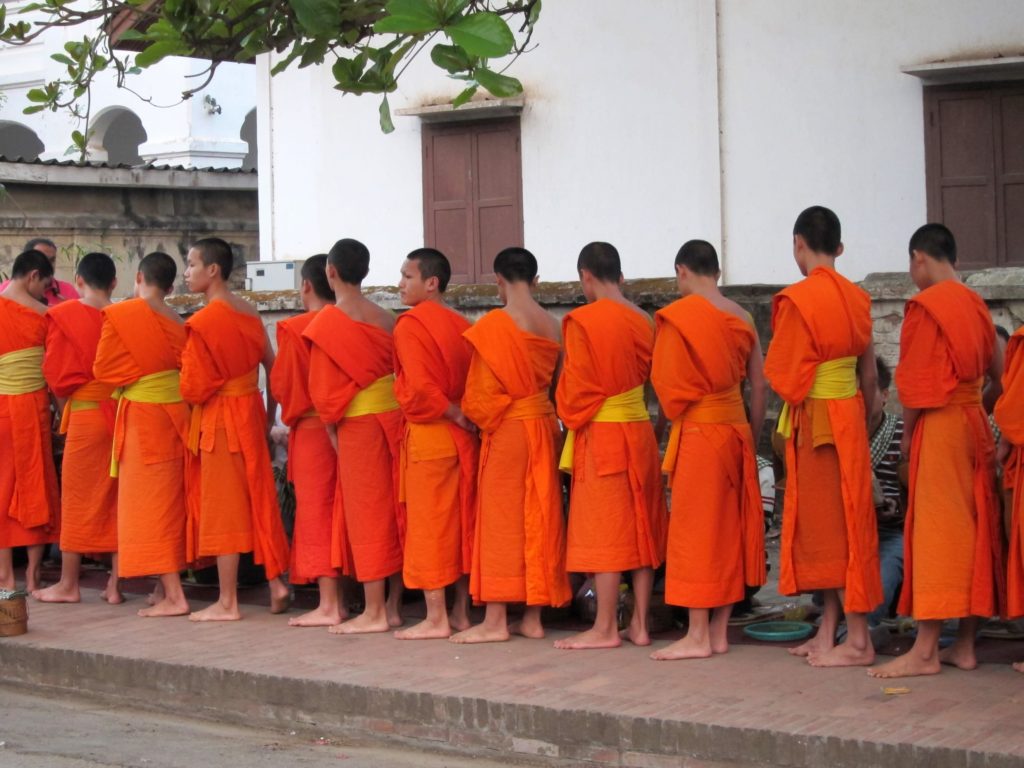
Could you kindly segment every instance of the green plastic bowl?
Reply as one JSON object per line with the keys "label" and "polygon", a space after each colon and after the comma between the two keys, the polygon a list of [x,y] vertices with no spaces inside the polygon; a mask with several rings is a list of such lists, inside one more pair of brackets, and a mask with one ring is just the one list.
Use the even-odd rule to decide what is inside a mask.
{"label": "green plastic bowl", "polygon": [[809,636],[814,631],[814,626],[808,622],[794,621],[771,621],[752,624],[743,627],[743,632],[748,636],[757,640],[773,642],[785,642],[803,639]]}

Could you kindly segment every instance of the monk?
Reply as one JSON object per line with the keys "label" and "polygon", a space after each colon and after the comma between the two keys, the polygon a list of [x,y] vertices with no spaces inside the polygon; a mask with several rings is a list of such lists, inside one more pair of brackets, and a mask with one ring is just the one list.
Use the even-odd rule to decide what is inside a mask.
{"label": "monk", "polygon": [[[715,248],[706,241],[692,240],[684,244],[675,258],[676,282],[682,298],[655,314],[657,328],[651,379],[666,417],[673,423],[663,468],[670,478],[672,506],[668,535],[665,602],[689,608],[688,632],[682,639],[650,655],[655,660],[705,658],[728,651],[727,628],[733,604],[744,599],[745,587],[763,585],[765,578],[764,527],[755,449],[765,413],[765,385],[760,344],[750,314],[719,292],[720,267]],[[748,423],[741,392],[744,378],[749,385],[751,417]]]}
{"label": "monk", "polygon": [[300,294],[305,313],[276,323],[277,353],[270,380],[272,390],[281,407],[282,420],[289,428],[287,474],[294,486],[296,504],[289,579],[292,584],[318,583],[319,604],[316,609],[287,621],[291,627],[330,626],[339,623],[347,612],[340,595],[338,569],[332,566],[331,534],[337,470],[336,455],[309,393],[310,349],[302,334],[325,306],[332,305],[336,297],[327,280],[325,269],[327,256],[314,255],[302,264]]}
{"label": "monk", "polygon": [[189,608],[178,573],[186,567],[186,491],[190,466],[186,448],[189,412],[180,392],[179,371],[186,334],[182,319],[165,301],[172,291],[178,268],[171,256],[155,251],[141,259],[135,279],[135,298],[103,308],[103,323],[92,372],[97,382],[122,389],[114,427],[114,438],[108,466],[109,474],[118,478],[117,514],[118,574],[124,578],[158,575],[160,599],[137,613],[144,617],[167,617],[188,614]]}
{"label": "monk", "polygon": [[334,446],[330,459],[335,462],[338,482],[335,490],[331,564],[363,584],[365,609],[362,614],[329,629],[338,635],[385,632],[401,626],[404,507],[399,501],[398,468],[404,421],[394,391],[394,315],[373,303],[362,294],[361,285],[369,270],[369,250],[356,239],[342,239],[335,243],[328,255],[326,276],[337,299],[334,305],[325,307],[303,333],[311,345],[309,385],[312,398]]}
{"label": "monk", "polygon": [[[956,271],[956,244],[952,233],[942,224],[925,224],[914,233],[909,244],[911,278],[921,291],[906,303],[896,378],[905,426],[900,448],[909,459],[909,494],[904,537],[904,578],[898,613],[917,619],[917,636],[909,653],[868,671],[874,677],[885,678],[937,674],[943,662],[967,670],[976,669],[975,638],[980,618],[987,618],[1005,609],[1001,520],[994,482],[994,447],[985,407],[1000,395],[1003,360],[986,302],[961,282]],[[940,654],[939,643],[943,619],[960,618],[956,641]],[[982,389],[986,373],[989,384]]]}
{"label": "monk", "polygon": [[[183,398],[193,405],[189,447],[199,459],[199,486],[188,536],[189,557],[216,556],[220,592],[217,602],[190,615],[192,621],[229,621],[242,619],[237,600],[237,575],[241,553],[253,551],[256,564],[263,564],[270,587],[271,613],[283,613],[289,608],[290,592],[280,577],[289,562],[288,544],[280,516],[267,441],[276,408],[269,383],[275,356],[257,309],[231,291],[227,283],[235,260],[229,244],[217,237],[198,240],[188,251],[185,278],[191,291],[205,294],[207,305],[186,322],[188,337],[182,357],[181,385]],[[262,363],[268,380],[267,407],[258,388],[258,366]]]}
{"label": "monk", "polygon": [[558,415],[569,430],[560,466],[573,474],[567,536],[567,570],[594,573],[598,606],[593,628],[554,643],[560,649],[612,648],[621,645],[617,616],[621,573],[631,571],[635,605],[625,637],[637,645],[650,645],[647,621],[654,576],[665,555],[667,517],[656,441],[643,390],[650,372],[655,331],[650,316],[623,296],[621,263],[617,250],[609,243],[593,242],[582,249],[576,266],[587,305],[569,313],[562,322],[565,358],[556,393]]}
{"label": "monk", "polygon": [[[531,293],[537,282],[538,265],[534,255],[522,247],[502,249],[493,262],[499,296],[504,306],[485,315],[464,334],[473,348],[462,406],[464,414],[481,429],[482,441],[478,478],[476,524],[469,590],[475,601],[487,604],[483,623],[450,637],[456,644],[506,641],[512,632],[530,638],[544,638],[541,607],[566,605],[572,598],[565,567],[565,530],[556,452],[562,440],[550,394],[561,351],[559,322],[539,305]],[[508,625],[507,603],[525,603],[525,610],[520,621]]]}
{"label": "monk", "polygon": [[66,437],[62,466],[61,507],[61,578],[56,584],[33,593],[33,597],[43,602],[78,603],[81,598],[79,585],[80,569],[83,554],[110,553],[112,558],[110,577],[101,597],[112,605],[122,603],[124,599],[119,589],[117,554],[117,479],[110,477],[109,468],[116,403],[111,398],[112,386],[95,381],[93,369],[103,321],[102,310],[111,305],[111,295],[116,285],[116,266],[108,254],[90,253],[81,258],[76,268],[75,285],[82,298],[63,302],[47,311],[47,331],[43,371],[62,417],[60,430]]}
{"label": "monk", "polygon": [[0,589],[15,589],[12,547],[27,546],[26,589],[30,592],[40,589],[40,569],[44,546],[59,541],[59,503],[56,474],[52,458],[50,424],[50,403],[42,370],[43,350],[46,328],[44,299],[53,278],[53,267],[45,254],[29,249],[15,258],[10,281],[0,294],[0,456],[4,457],[0,464]]}
{"label": "monk", "polygon": [[[1007,340],[1005,351],[1005,363],[1002,385],[1003,391],[995,407],[994,415],[1001,433],[997,450],[997,460],[1003,467],[1003,488],[1006,493],[1009,518],[1007,529],[1009,547],[1007,559],[1006,615],[1011,618],[1024,617],[1024,523],[1022,519],[1022,468],[1024,464],[1024,353],[1021,346],[1024,341],[1024,325]],[[1017,662],[1012,665],[1015,671],[1024,672],[1024,662]]]}
{"label": "monk", "polygon": [[[468,630],[468,577],[471,565],[475,504],[475,480],[479,449],[476,428],[460,409],[472,348],[463,336],[470,324],[464,317],[446,306],[442,298],[451,277],[451,266],[443,253],[429,247],[411,251],[402,265],[399,292],[402,303],[411,308],[400,316],[394,330],[395,358],[395,393],[406,422],[401,448],[400,473],[402,500],[406,503],[407,517],[403,572],[405,586],[424,590],[427,613],[424,621],[394,634],[399,639],[449,638],[452,629]],[[455,601],[450,617],[445,602],[445,587],[455,583]]]}
{"label": "monk", "polygon": [[[834,263],[843,252],[840,221],[833,211],[816,205],[801,212],[793,228],[793,256],[804,279],[775,295],[772,314],[773,336],[765,361],[765,377],[784,402],[777,431],[785,441],[786,486],[780,554],[780,592],[790,595],[817,590],[824,591],[824,613],[816,637],[789,651],[816,666],[870,665],[875,658],[866,616],[882,601],[882,592],[866,417],[877,389],[869,295],[837,272]],[[844,610],[849,634],[841,645],[835,645],[835,633]]]}

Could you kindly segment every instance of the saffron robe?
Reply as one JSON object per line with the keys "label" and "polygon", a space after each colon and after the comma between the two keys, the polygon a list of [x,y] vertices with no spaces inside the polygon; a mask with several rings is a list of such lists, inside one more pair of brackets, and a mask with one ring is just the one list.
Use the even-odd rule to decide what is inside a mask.
{"label": "saffron robe", "polygon": [[267,443],[265,402],[257,386],[257,368],[263,358],[267,339],[260,317],[237,311],[224,301],[215,300],[187,320],[188,337],[182,356],[181,389],[185,401],[202,408],[199,417],[194,412],[190,446],[200,459],[199,493],[189,536],[190,556],[213,556],[253,551],[255,563],[263,565],[268,579],[277,577],[288,568],[289,550],[280,514]]}
{"label": "saffron robe", "polygon": [[981,403],[981,385],[993,355],[995,330],[984,300],[957,280],[946,280],[930,287],[907,301],[895,379],[903,406],[921,409],[911,439],[908,506],[904,543],[904,580],[899,603],[899,613],[919,619],[943,619],[967,616],[991,617],[1004,607],[1004,580],[1001,521],[994,483],[994,445],[988,420]]}
{"label": "saffron robe", "polygon": [[[21,394],[0,394],[0,456],[4,457],[0,462],[0,549],[54,543],[59,540],[59,501],[55,468],[53,463],[50,425],[51,421],[49,396],[44,384],[37,390]],[[12,300],[0,296],[0,356],[44,345],[46,330],[46,317]]]}
{"label": "saffron robe", "polygon": [[[187,487],[191,485],[191,463],[186,446],[188,433],[189,408],[185,402],[158,403],[136,402],[124,398],[119,404],[120,415],[115,423],[113,447],[105,452],[108,475],[111,452],[118,460],[117,531],[120,576],[129,577],[176,573],[186,566]],[[130,299],[104,308],[102,329],[93,367],[94,379],[112,387],[128,387],[146,375],[179,370],[186,336],[185,326],[153,310],[144,299]]]}
{"label": "saffron robe", "polygon": [[836,272],[819,266],[807,278],[781,291],[773,300],[773,336],[765,361],[765,374],[771,386],[791,408],[793,431],[785,446],[786,482],[780,555],[780,592],[789,595],[819,589],[844,589],[844,610],[863,613],[872,611],[883,599],[878,553],[877,522],[872,497],[872,477],[864,403],[859,388],[852,398],[824,399],[809,397],[819,365],[837,359],[860,356],[871,342],[872,328],[869,294]]}
{"label": "saffron robe", "polygon": [[317,312],[308,312],[279,322],[276,327],[277,355],[270,377],[272,390],[281,407],[282,421],[290,428],[287,466],[288,478],[294,484],[296,505],[289,574],[290,583],[308,583],[323,577],[335,578],[339,574],[332,564],[331,531],[337,473],[337,457],[323,423],[314,409],[309,390],[310,349],[302,334],[316,316]]}
{"label": "saffron robe", "polygon": [[619,572],[645,567],[657,567],[663,562],[666,542],[667,515],[660,471],[658,448],[650,420],[631,422],[592,422],[606,399],[646,384],[650,371],[654,340],[654,325],[645,315],[618,302],[603,299],[572,311],[563,320],[564,362],[556,393],[557,413],[567,428],[576,430],[567,538],[567,570],[574,572]]}
{"label": "saffron robe", "polygon": [[1002,381],[1003,392],[994,408],[994,416],[1003,436],[1011,444],[1011,450],[1005,461],[1003,469],[1003,487],[1010,491],[1010,523],[1008,534],[1006,613],[1010,618],[1024,617],[1024,528],[1022,524],[1022,506],[1024,502],[1021,473],[1024,468],[1024,348],[1024,325],[1011,336],[1006,348],[1004,373]]}
{"label": "saffron robe", "polygon": [[115,403],[110,397],[113,387],[94,380],[93,367],[103,322],[101,311],[77,299],[53,306],[47,313],[47,330],[43,371],[50,389],[56,397],[68,399],[61,429],[67,433],[62,464],[60,549],[64,551],[78,553],[103,553],[117,551],[117,480],[109,475],[110,454],[113,438]]}
{"label": "saffron robe", "polygon": [[668,534],[665,599],[670,604],[694,608],[715,608],[743,600],[746,586],[759,586],[765,581],[765,563],[763,514],[753,436],[744,408],[740,390],[756,338],[754,328],[741,318],[720,309],[703,297],[692,295],[679,300],[656,313],[657,332],[653,356],[651,379],[665,415],[674,425],[664,468],[670,477],[672,506]]}
{"label": "saffron robe", "polygon": [[470,572],[474,532],[475,482],[479,449],[478,438],[443,417],[450,403],[461,402],[472,349],[462,335],[470,324],[464,317],[439,303],[426,300],[399,316],[394,333],[395,357],[395,394],[406,421],[401,447],[400,474],[400,499],[406,503],[407,519],[403,574],[407,588],[440,589]]}
{"label": "saffron robe", "polygon": [[470,593],[477,602],[524,602],[529,605],[563,606],[572,598],[565,567],[565,532],[557,453],[562,439],[549,393],[561,346],[556,342],[521,330],[506,311],[499,309],[487,314],[463,334],[473,348],[462,404],[463,413],[480,428],[482,435],[478,475],[475,536],[470,577]]}
{"label": "saffron robe", "polygon": [[376,381],[393,373],[394,345],[391,333],[374,325],[356,321],[336,306],[326,306],[306,329],[304,336],[311,345],[310,364],[310,394],[324,423],[336,425],[338,445],[333,531],[331,536],[332,564],[361,582],[377,581],[402,571],[405,527],[405,507],[399,500],[399,461],[404,422],[400,409],[347,417],[346,412],[355,397]]}

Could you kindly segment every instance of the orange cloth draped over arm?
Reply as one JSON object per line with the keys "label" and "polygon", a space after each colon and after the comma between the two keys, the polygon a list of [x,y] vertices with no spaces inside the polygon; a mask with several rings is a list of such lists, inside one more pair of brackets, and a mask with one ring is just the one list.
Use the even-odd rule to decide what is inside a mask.
{"label": "orange cloth draped over arm", "polygon": [[665,597],[670,604],[696,608],[713,608],[743,600],[745,586],[759,586],[765,582],[765,564],[763,514],[752,433],[743,406],[740,389],[756,334],[750,323],[719,309],[702,297],[689,295],[656,313],[657,333],[653,357],[651,379],[665,415],[674,425],[664,468],[671,481],[672,512],[669,523]]}
{"label": "orange cloth draped over arm", "polygon": [[[49,395],[43,386],[35,391],[21,394],[0,394],[0,456],[4,457],[0,462],[0,549],[57,542],[59,536],[59,500],[51,444]],[[46,330],[45,316],[10,300],[0,296],[0,356],[44,345]]]}
{"label": "orange cloth draped over arm", "polygon": [[474,348],[461,405],[465,415],[481,428],[482,436],[478,476],[476,524],[469,592],[479,602],[524,602],[530,605],[564,606],[572,598],[565,567],[565,533],[557,453],[561,438],[549,390],[560,353],[559,343],[521,331],[504,309],[488,313],[464,334]]}
{"label": "orange cloth draped over arm", "polygon": [[899,604],[900,613],[919,619],[944,619],[971,615],[988,617],[1005,609],[1001,524],[994,484],[994,446],[989,424],[981,402],[981,383],[993,355],[995,332],[986,304],[972,291],[957,281],[948,280],[924,290],[907,303],[900,345],[901,357],[894,376],[902,405],[921,410],[912,434],[908,507],[905,525],[904,581]]}
{"label": "orange cloth draped over arm", "polygon": [[63,551],[82,553],[113,552],[117,550],[117,481],[109,473],[115,409],[111,386],[94,380],[93,365],[102,327],[103,317],[101,311],[78,300],[72,300],[56,305],[47,312],[47,332],[43,370],[48,386],[56,397],[69,399],[60,429],[67,434],[62,461],[61,514],[62,521],[60,546]]}
{"label": "orange cloth draped over arm", "polygon": [[773,303],[773,336],[765,361],[765,374],[771,386],[791,408],[794,432],[786,442],[786,481],[780,561],[780,592],[790,594],[819,589],[845,589],[844,609],[852,612],[871,612],[882,600],[882,591],[865,410],[861,392],[844,399],[808,398],[819,364],[864,353],[871,341],[870,297],[864,291],[832,270],[818,267],[804,280],[777,293]]}
{"label": "orange cloth draped over arm", "polygon": [[255,383],[267,340],[260,317],[237,311],[224,301],[215,300],[187,320],[188,336],[182,359],[181,389],[185,400],[202,408],[199,424],[198,447],[201,480],[197,508],[198,514],[189,539],[190,556],[224,555],[253,551],[256,564],[263,564],[268,580],[278,576],[288,568],[289,552],[280,514],[267,443],[265,402]]}
{"label": "orange cloth draped over arm", "polygon": [[308,343],[301,335],[316,316],[317,312],[307,312],[292,318],[279,321],[276,326],[277,354],[271,374],[271,388],[281,408],[282,420],[289,428],[288,458],[287,465],[288,478],[294,483],[296,504],[289,573],[291,583],[308,583],[322,577],[336,578],[339,572],[332,566],[331,538],[337,467],[336,455],[324,425],[315,411],[309,393],[310,353]]}
{"label": "orange cloth draped over arm", "polygon": [[395,355],[395,394],[407,422],[402,443],[400,498],[406,503],[407,525],[403,571],[406,587],[432,590],[452,583],[471,569],[478,448],[477,437],[443,418],[449,404],[461,402],[472,349],[462,335],[470,323],[457,313],[437,302],[425,301],[399,316],[394,333]]}
{"label": "orange cloth draped over arm", "polygon": [[564,362],[557,388],[557,413],[565,425],[576,432],[567,539],[567,569],[574,572],[612,572],[659,566],[665,557],[667,517],[656,442],[651,422],[591,422],[606,399],[644,384],[649,376],[655,331],[649,318],[636,310],[605,298],[570,312],[563,320]]}
{"label": "orange cloth draped over arm", "polygon": [[379,379],[393,374],[394,346],[391,334],[377,326],[355,321],[337,307],[329,306],[322,309],[303,334],[311,344],[310,393],[323,422],[336,425],[338,438],[337,471],[332,537],[332,564],[362,582],[379,580],[402,570],[405,528],[405,509],[399,498],[399,460],[403,429],[401,410],[347,417],[346,411],[356,395]]}
{"label": "orange cloth draped over arm", "polygon": [[[189,410],[185,402],[167,403],[134,402],[124,398],[114,427],[113,451],[119,462],[117,509],[119,576],[128,577],[175,573],[186,567],[187,491],[196,480],[187,445]],[[130,299],[103,309],[103,323],[93,368],[94,379],[113,388],[130,386],[144,376],[178,370],[185,341],[185,326],[155,311],[142,299]],[[109,452],[105,474],[109,474]]]}
{"label": "orange cloth draped over arm", "polygon": [[1006,612],[1009,618],[1024,616],[1024,527],[1022,521],[1024,498],[1022,491],[1021,474],[1024,469],[1024,327],[1020,327],[1011,337],[1006,349],[1004,374],[1002,380],[1003,392],[995,407],[994,414],[1004,439],[1010,443],[1011,449],[1003,468],[1003,488],[1012,489],[1010,529],[1008,533]]}

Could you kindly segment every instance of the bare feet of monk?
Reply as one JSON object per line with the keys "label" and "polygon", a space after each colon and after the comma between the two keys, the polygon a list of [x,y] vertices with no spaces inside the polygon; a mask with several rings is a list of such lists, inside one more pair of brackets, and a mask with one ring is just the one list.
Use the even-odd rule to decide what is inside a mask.
{"label": "bare feet of monk", "polygon": [[450,642],[461,644],[472,644],[509,641],[510,636],[507,625],[495,626],[489,626],[485,622],[465,630],[457,633],[448,638]]}
{"label": "bare feet of monk", "polygon": [[941,666],[938,655],[927,658],[919,656],[911,651],[880,666],[867,669],[867,675],[881,679],[939,674]]}
{"label": "bare feet of monk", "polygon": [[270,613],[275,615],[287,612],[291,606],[292,598],[292,593],[288,586],[284,584],[280,578],[270,579],[268,583],[270,590]]}
{"label": "bare feet of monk", "polygon": [[807,657],[811,655],[818,655],[826,653],[834,648],[834,642],[825,634],[820,629],[815,636],[799,646],[789,648],[788,652],[792,655],[800,657]]}
{"label": "bare feet of monk", "polygon": [[234,621],[241,620],[242,616],[237,606],[230,607],[222,605],[220,602],[216,602],[202,610],[190,613],[189,620],[195,622],[226,621]]}
{"label": "bare feet of monk", "polygon": [[138,610],[137,615],[143,617],[169,617],[187,615],[190,611],[190,607],[186,600],[174,601],[165,598],[150,607]]}
{"label": "bare feet of monk", "polygon": [[40,602],[55,603],[78,603],[81,599],[80,591],[77,586],[71,587],[60,581],[44,589],[39,589],[31,592],[31,596]]}
{"label": "bare feet of monk", "polygon": [[647,627],[641,625],[635,613],[628,628],[620,633],[622,638],[638,646],[649,646],[651,642]]}
{"label": "bare feet of monk", "polygon": [[112,605],[122,604],[125,599],[120,589],[120,580],[111,574],[105,589],[101,594],[101,598],[108,603]]}
{"label": "bare feet of monk", "polygon": [[543,639],[545,636],[545,631],[539,617],[534,618],[525,613],[522,619],[510,623],[508,629],[510,633],[532,639]]}
{"label": "bare feet of monk", "polygon": [[951,665],[963,670],[968,671],[976,669],[978,665],[973,643],[967,643],[955,642],[954,644],[939,653],[939,660],[941,664]]}
{"label": "bare feet of monk", "polygon": [[390,598],[386,604],[386,612],[387,622],[390,628],[396,628],[400,627],[404,624],[404,620],[402,616],[400,604],[393,604]]}
{"label": "bare feet of monk", "polygon": [[875,656],[874,649],[869,645],[859,649],[849,642],[845,642],[821,653],[810,653],[806,658],[811,666],[820,667],[868,666],[874,662]]}
{"label": "bare feet of monk", "polygon": [[606,633],[593,628],[586,631],[554,642],[554,647],[558,649],[571,650],[616,648],[622,645],[622,639],[617,629],[613,629],[611,633]]}
{"label": "bare feet of monk", "polygon": [[375,616],[365,612],[351,619],[330,627],[328,631],[332,634],[346,635],[351,634],[377,633],[386,632],[393,628],[386,614]]}
{"label": "bare feet of monk", "polygon": [[147,605],[153,606],[160,602],[164,599],[164,589],[161,582],[158,580],[153,590],[146,598]]}
{"label": "bare feet of monk", "polygon": [[[332,627],[339,624],[345,619],[337,609],[333,610],[318,607],[318,608],[288,620],[288,625],[295,627]],[[276,612],[272,609],[272,613]]]}
{"label": "bare feet of monk", "polygon": [[727,643],[720,651],[713,648],[709,638],[702,639],[693,638],[688,634],[678,641],[664,648],[650,654],[650,658],[656,660],[674,660],[708,658],[717,653],[725,653],[728,649]]}
{"label": "bare feet of monk", "polygon": [[452,633],[452,627],[450,622],[446,619],[435,621],[425,620],[407,629],[396,631],[394,637],[401,640],[440,639],[444,639],[450,637]]}
{"label": "bare feet of monk", "polygon": [[1024,662],[1016,662],[1011,665],[1013,670],[1020,673],[1024,673]]}

